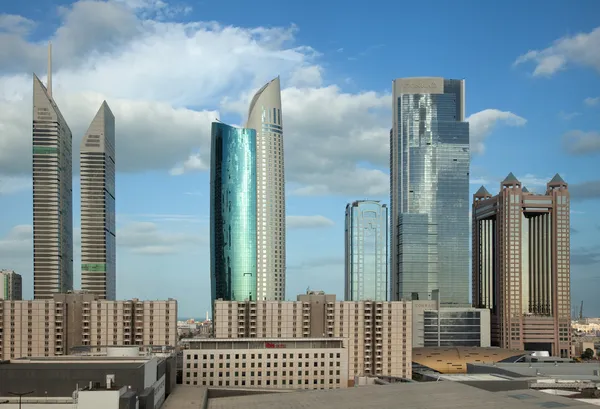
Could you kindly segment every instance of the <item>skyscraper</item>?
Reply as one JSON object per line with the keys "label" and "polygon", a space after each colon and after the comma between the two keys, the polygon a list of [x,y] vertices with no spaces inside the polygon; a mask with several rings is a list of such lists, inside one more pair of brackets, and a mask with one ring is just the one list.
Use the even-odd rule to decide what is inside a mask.
{"label": "skyscraper", "polygon": [[423,77],[393,80],[393,127],[390,134],[391,251],[391,300],[406,299],[430,299],[433,289],[439,289],[441,305],[466,305],[469,301],[469,154],[469,126],[465,119],[465,80],[453,80],[436,77]]}
{"label": "skyscraper", "polygon": [[499,195],[493,196],[482,186],[473,197],[472,220],[472,268],[473,306],[491,309],[492,321],[491,336],[492,346],[522,350],[547,351],[553,356],[569,357],[570,353],[570,197],[567,184],[558,174],[548,183],[545,194],[531,194],[511,172],[501,184]]}
{"label": "skyscraper", "polygon": [[11,270],[0,270],[0,300],[22,300],[22,276]]}
{"label": "skyscraper", "polygon": [[51,46],[48,48],[48,89],[34,73],[33,80],[33,223],[34,299],[52,299],[53,293],[66,292],[73,289],[73,242],[72,191],[72,134],[58,107],[52,97]]}
{"label": "skyscraper", "polygon": [[116,292],[115,189],[115,119],[107,103],[104,101],[89,127],[82,141],[80,151],[81,207],[81,257],[82,289],[98,295],[100,299],[116,300]]}
{"label": "skyscraper", "polygon": [[345,301],[362,301],[366,300],[379,301],[387,301],[388,293],[388,261],[387,256],[388,234],[388,210],[386,205],[376,201],[369,201],[365,200],[352,202],[346,206],[345,223]]}
{"label": "skyscraper", "polygon": [[280,83],[279,76],[258,90],[250,104],[247,127],[256,130],[257,192],[257,299],[264,300],[284,300],[285,296],[286,249],[284,151]]}
{"label": "skyscraper", "polygon": [[210,204],[211,208],[210,226],[211,242],[211,293],[213,301],[219,299],[234,301],[256,300],[257,276],[257,220],[256,216],[257,196],[256,167],[256,131],[252,129],[237,128],[218,122],[213,122],[212,129]]}

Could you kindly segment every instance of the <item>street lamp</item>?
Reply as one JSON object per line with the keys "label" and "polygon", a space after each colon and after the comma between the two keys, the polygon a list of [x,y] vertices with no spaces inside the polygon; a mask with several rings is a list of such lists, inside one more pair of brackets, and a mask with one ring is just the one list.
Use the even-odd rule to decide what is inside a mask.
{"label": "street lamp", "polygon": [[19,397],[19,409],[23,408],[22,407],[22,397],[33,393],[36,391],[30,391],[28,392],[23,392],[19,393],[15,392],[8,392],[8,394]]}

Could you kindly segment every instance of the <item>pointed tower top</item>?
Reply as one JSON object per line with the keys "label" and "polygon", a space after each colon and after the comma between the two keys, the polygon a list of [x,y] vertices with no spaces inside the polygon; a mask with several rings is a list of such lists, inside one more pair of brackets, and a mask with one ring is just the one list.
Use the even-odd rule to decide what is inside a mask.
{"label": "pointed tower top", "polygon": [[502,183],[517,183],[519,182],[517,178],[516,178],[512,172],[510,172],[505,179],[504,179]]}
{"label": "pointed tower top", "polygon": [[475,193],[475,197],[491,197],[491,195],[483,185],[479,188],[479,190]]}
{"label": "pointed tower top", "polygon": [[523,187],[522,190],[523,193],[530,193],[530,191],[525,187]]}
{"label": "pointed tower top", "polygon": [[48,63],[47,84],[47,91],[50,98],[52,98],[52,43],[48,41]]}
{"label": "pointed tower top", "polygon": [[557,173],[551,180],[549,183],[550,184],[564,184],[566,183],[561,176]]}

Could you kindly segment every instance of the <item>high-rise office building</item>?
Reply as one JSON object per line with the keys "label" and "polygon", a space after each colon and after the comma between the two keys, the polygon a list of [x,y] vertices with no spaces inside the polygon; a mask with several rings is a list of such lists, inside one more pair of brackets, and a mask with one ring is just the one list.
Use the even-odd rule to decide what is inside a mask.
{"label": "high-rise office building", "polygon": [[472,269],[473,303],[475,307],[491,309],[492,320],[491,337],[492,345],[512,349],[546,351],[555,356],[569,357],[570,351],[570,199],[567,183],[557,174],[548,184],[545,194],[532,194],[511,173],[501,184],[499,195],[493,196],[482,186],[474,196],[472,212]]}
{"label": "high-rise office building", "polygon": [[0,300],[22,300],[22,276],[11,270],[0,270]]}
{"label": "high-rise office building", "polygon": [[388,294],[388,261],[387,257],[388,235],[388,210],[386,205],[376,201],[365,200],[352,202],[346,206],[345,221],[345,301],[352,301],[370,300],[375,301],[386,301]]}
{"label": "high-rise office building", "polygon": [[34,299],[51,299],[54,293],[62,293],[73,289],[73,227],[72,204],[72,134],[52,96],[51,57],[51,46],[49,46],[48,71],[48,87],[46,88],[34,73],[33,80],[33,229]]}
{"label": "high-rise office building", "polygon": [[284,153],[282,113],[280,83],[279,76],[258,90],[251,101],[248,117],[247,128],[256,129],[257,204],[257,299],[264,300],[285,300],[286,247]]}
{"label": "high-rise office building", "polygon": [[234,301],[256,300],[257,276],[257,218],[256,214],[257,200],[256,159],[256,133],[254,129],[237,128],[215,121],[212,125],[211,174],[210,198],[211,214],[210,222],[211,240],[211,290],[212,300],[220,299]]}
{"label": "high-rise office building", "polygon": [[81,211],[81,259],[82,289],[97,295],[102,299],[116,300],[116,245],[115,236],[116,232],[115,219],[115,119],[107,103],[103,102],[99,110],[90,125],[82,141],[80,151]]}
{"label": "high-rise office building", "polygon": [[432,290],[439,289],[442,305],[468,305],[469,297],[469,126],[465,119],[465,80],[454,80],[435,77],[422,77],[393,80],[393,127],[390,133],[390,198],[391,215],[390,219],[391,241],[391,299],[431,299]]}

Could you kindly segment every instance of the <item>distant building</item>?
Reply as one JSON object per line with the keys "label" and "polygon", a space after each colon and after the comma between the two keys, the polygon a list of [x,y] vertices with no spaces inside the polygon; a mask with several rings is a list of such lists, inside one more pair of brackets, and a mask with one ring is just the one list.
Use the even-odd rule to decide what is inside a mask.
{"label": "distant building", "polygon": [[388,239],[388,217],[387,206],[377,201],[362,200],[350,203],[346,206],[345,223],[345,301],[352,301],[370,300],[375,301],[388,301],[388,261],[387,257]]}
{"label": "distant building", "polygon": [[190,348],[183,351],[183,383],[189,385],[200,385],[208,387],[221,387],[301,389],[338,389],[348,387],[348,348],[345,349],[343,340],[338,338],[258,338],[212,339],[191,339],[182,341]]}
{"label": "distant building", "polygon": [[22,276],[11,270],[0,270],[0,300],[22,300]]}
{"label": "distant building", "polygon": [[116,300],[116,235],[115,200],[115,118],[105,100],[89,127],[82,141],[80,150],[81,208],[81,282],[82,290],[96,294],[102,299]]}
{"label": "distant building", "polygon": [[337,301],[335,295],[328,295],[322,292],[310,291],[306,294],[299,295],[296,301],[252,301],[240,302],[214,301],[214,329],[216,338],[322,338],[342,338],[348,351],[348,376],[381,375],[395,376],[407,378],[411,377],[411,329],[412,306],[409,301],[392,302],[374,301]]}
{"label": "distant building", "polygon": [[448,307],[440,306],[438,299],[437,291],[434,291],[433,300],[420,300],[412,302],[412,342],[413,348],[426,347],[491,347],[490,330],[490,310],[483,308],[461,307]]}
{"label": "distant building", "polygon": [[472,213],[473,245],[472,255],[473,303],[474,307],[491,309],[492,319],[491,341],[493,346],[534,351],[545,351],[554,356],[566,357],[570,355],[571,332],[570,273],[570,197],[567,184],[558,174],[548,183],[545,194],[530,193],[511,172],[501,183],[499,195],[493,196],[482,186],[474,196]]}
{"label": "distant building", "polygon": [[257,285],[257,221],[256,132],[251,129],[237,128],[218,122],[213,122],[212,128],[211,173],[210,200],[211,211],[210,224],[211,246],[211,295],[213,300],[219,299],[240,301],[256,299]]}
{"label": "distant building", "polygon": [[465,81],[435,77],[413,77],[393,80],[393,125],[390,135],[390,244],[391,300],[413,299],[429,300],[434,289],[439,289],[442,305],[469,306],[469,166],[470,162],[469,125],[465,118]]}
{"label": "distant building", "polygon": [[161,301],[141,301],[136,299],[125,301],[112,301],[99,299],[97,295],[82,293],[70,293],[68,294],[55,294],[52,300],[0,301],[0,359],[12,359],[35,356],[46,357],[68,355],[74,347],[83,346],[95,347],[99,351],[107,345],[124,345],[141,346],[162,345],[175,346],[177,341],[177,301],[172,299]]}

